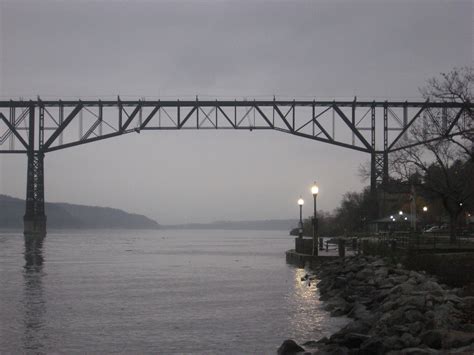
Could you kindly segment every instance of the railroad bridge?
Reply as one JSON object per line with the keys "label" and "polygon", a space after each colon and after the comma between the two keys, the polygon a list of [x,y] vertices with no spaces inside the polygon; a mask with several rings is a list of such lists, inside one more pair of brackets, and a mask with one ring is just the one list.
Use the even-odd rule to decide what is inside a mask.
{"label": "railroad bridge", "polygon": [[[27,154],[27,169],[26,205],[24,219],[24,234],[46,235],[46,216],[44,206],[44,154],[131,133],[135,134],[143,131],[224,129],[243,130],[273,130],[316,141],[370,154],[371,165],[370,184],[373,193],[389,179],[389,153],[433,141],[464,134],[467,120],[472,120],[471,114],[474,104],[457,102],[403,101],[359,101],[355,98],[347,101],[291,100],[201,100],[197,97],[193,100],[121,100],[119,96],[114,100],[43,100],[39,98],[35,100],[18,100],[0,101],[0,154]],[[438,135],[414,139],[410,128],[420,120],[426,125],[441,124]]]}

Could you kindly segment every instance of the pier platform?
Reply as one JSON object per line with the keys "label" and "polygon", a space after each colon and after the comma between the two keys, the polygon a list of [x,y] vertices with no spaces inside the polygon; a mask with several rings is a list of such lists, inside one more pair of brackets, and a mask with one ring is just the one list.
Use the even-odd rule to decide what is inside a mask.
{"label": "pier platform", "polygon": [[[298,267],[303,268],[307,266],[312,267],[316,266],[319,263],[323,262],[327,260],[341,258],[337,249],[324,250],[320,250],[317,256],[301,253],[297,252],[294,248],[285,252],[286,256],[286,262],[289,264],[294,265]],[[356,254],[350,250],[345,250],[345,257],[352,256]]]}

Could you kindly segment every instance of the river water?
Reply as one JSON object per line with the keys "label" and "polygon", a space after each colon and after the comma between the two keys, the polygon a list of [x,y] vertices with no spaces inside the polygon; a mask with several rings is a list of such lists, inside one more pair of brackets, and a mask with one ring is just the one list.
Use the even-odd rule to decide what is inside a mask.
{"label": "river water", "polygon": [[293,239],[283,232],[267,231],[161,230],[157,231],[98,231],[50,232],[42,244],[42,251],[29,252],[25,258],[25,244],[22,234],[0,233],[0,352],[70,353],[79,352],[107,353],[202,354],[274,354],[284,339],[292,338],[300,342],[318,339],[337,330],[346,321],[336,318],[330,318],[318,299],[315,286],[300,281],[305,271],[285,264],[284,252],[292,247]]}

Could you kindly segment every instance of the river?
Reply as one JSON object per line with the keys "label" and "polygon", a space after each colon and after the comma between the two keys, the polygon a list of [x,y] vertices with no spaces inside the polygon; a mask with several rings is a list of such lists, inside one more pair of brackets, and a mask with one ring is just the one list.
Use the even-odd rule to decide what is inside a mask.
{"label": "river", "polygon": [[0,352],[71,353],[77,352],[110,353],[203,354],[274,354],[284,339],[293,338],[299,343],[320,338],[338,329],[346,320],[331,317],[323,309],[317,296],[314,283],[310,286],[300,280],[305,271],[286,265],[284,252],[292,247],[293,239],[284,232],[272,231],[171,230],[152,231],[86,231],[50,232],[44,241],[41,252],[26,258],[23,235],[13,233],[0,232]]}

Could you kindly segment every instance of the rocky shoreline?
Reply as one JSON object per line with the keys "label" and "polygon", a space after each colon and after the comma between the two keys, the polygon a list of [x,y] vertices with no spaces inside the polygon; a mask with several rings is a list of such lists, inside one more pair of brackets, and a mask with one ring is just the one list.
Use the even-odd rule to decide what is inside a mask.
{"label": "rocky shoreline", "polygon": [[468,296],[464,289],[454,289],[440,283],[431,275],[404,269],[400,264],[394,265],[381,258],[366,256],[357,256],[324,262],[307,278],[319,280],[318,287],[321,299],[332,316],[348,316],[352,321],[330,337],[304,343],[300,346],[290,340],[285,341],[279,349],[277,354],[393,354],[474,354],[474,296]]}

